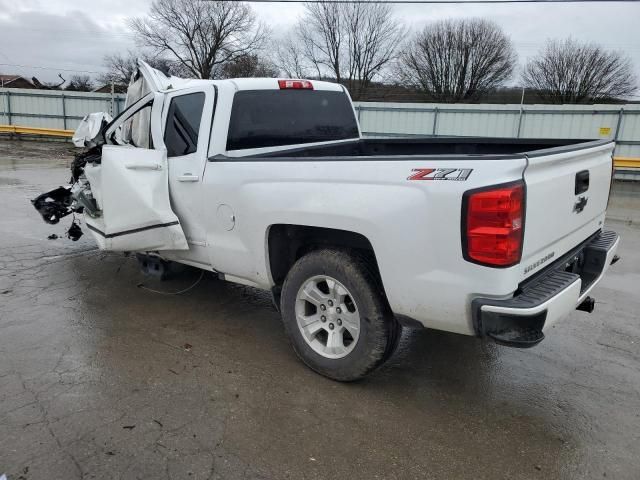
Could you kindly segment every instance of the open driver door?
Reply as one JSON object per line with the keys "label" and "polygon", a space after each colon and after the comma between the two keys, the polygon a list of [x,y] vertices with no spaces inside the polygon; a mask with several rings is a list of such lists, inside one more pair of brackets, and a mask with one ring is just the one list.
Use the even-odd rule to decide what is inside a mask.
{"label": "open driver door", "polygon": [[155,81],[147,81],[140,69],[137,73],[140,77],[131,79],[130,91],[136,82],[140,82],[137,98],[128,96],[126,110],[108,126],[105,132],[106,143],[102,148],[101,164],[87,164],[84,171],[99,210],[98,215],[91,216],[85,213],[85,221],[101,249],[120,251],[140,251],[185,250],[189,248],[180,221],[172,209],[170,201],[167,154],[161,131],[162,109],[165,95],[157,91],[161,86]]}

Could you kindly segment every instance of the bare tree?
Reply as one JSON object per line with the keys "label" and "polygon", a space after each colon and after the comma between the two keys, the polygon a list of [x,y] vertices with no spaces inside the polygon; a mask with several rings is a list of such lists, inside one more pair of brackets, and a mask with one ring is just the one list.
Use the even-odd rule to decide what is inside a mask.
{"label": "bare tree", "polygon": [[629,58],[617,52],[606,51],[597,45],[580,43],[570,38],[563,41],[553,40],[548,42],[544,49],[527,63],[523,71],[522,78],[526,87],[536,90],[540,96],[554,103],[581,103],[616,99],[633,94],[638,86]]}
{"label": "bare tree", "polygon": [[103,64],[107,71],[98,78],[99,82],[105,84],[128,85],[132,75],[136,68],[136,57],[134,53],[130,51],[125,55],[117,53],[117,54],[104,55]]}
{"label": "bare tree", "polygon": [[314,76],[310,71],[308,62],[306,60],[303,51],[297,43],[298,37],[290,31],[289,33],[282,37],[278,43],[276,50],[276,59],[277,65],[284,74],[290,78],[302,78]]}
{"label": "bare tree", "polygon": [[341,60],[346,57],[345,44],[345,29],[343,25],[344,20],[343,15],[344,5],[332,2],[306,3],[306,13],[296,27],[298,41],[293,41],[302,45],[302,54],[315,72],[318,77],[322,77],[323,73],[333,76],[339,84],[342,79],[343,69]]}
{"label": "bare tree", "polygon": [[395,59],[398,47],[406,33],[405,29],[392,18],[390,5],[354,3],[346,5],[348,56],[347,64],[348,70],[348,85],[350,90],[356,93],[357,97],[368,88],[371,82],[382,70],[389,63]]}
{"label": "bare tree", "polygon": [[482,19],[442,20],[428,25],[411,39],[404,49],[397,70],[397,76],[403,83],[412,85],[434,100],[445,102],[457,102],[476,99],[485,92],[503,85],[513,73],[517,59],[515,51],[510,40],[494,22]]}
{"label": "bare tree", "polygon": [[256,54],[251,54],[238,57],[233,60],[222,65],[219,72],[215,77],[222,78],[235,78],[258,77],[273,77],[277,76],[278,72],[277,68],[269,61]]}
{"label": "bare tree", "polygon": [[156,0],[152,5],[148,17],[131,19],[130,25],[136,34],[139,43],[161,55],[168,55],[178,63],[188,75],[198,78],[208,79],[214,77],[217,67],[239,57],[255,53],[264,41],[267,33],[265,27],[257,23],[250,7],[242,2],[187,0]]}
{"label": "bare tree", "polygon": [[373,80],[379,77],[384,68],[396,57],[398,47],[405,32],[404,28],[393,18],[391,6],[386,4],[364,2],[346,3],[337,3],[329,1],[315,3],[306,3],[305,13],[292,32],[279,46],[277,57],[280,68],[289,76],[301,77],[308,76],[334,79],[339,83],[346,84],[354,98],[361,98]]}
{"label": "bare tree", "polygon": [[87,92],[93,90],[93,82],[89,75],[74,75],[70,78],[69,83],[64,90],[71,91],[82,91]]}
{"label": "bare tree", "polygon": [[177,66],[175,62],[162,57],[154,57],[142,52],[129,51],[125,54],[116,54],[106,55],[103,60],[103,64],[107,70],[106,73],[98,77],[98,81],[104,84],[109,84],[113,83],[117,85],[124,86],[128,85],[132,75],[137,67],[137,59],[141,58],[152,67],[162,71],[166,74],[179,74],[175,71]]}

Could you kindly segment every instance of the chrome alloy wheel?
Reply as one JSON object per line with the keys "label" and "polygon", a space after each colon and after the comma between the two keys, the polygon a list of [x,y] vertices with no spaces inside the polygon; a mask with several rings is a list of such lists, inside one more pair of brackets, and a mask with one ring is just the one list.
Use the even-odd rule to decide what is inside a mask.
{"label": "chrome alloy wheel", "polygon": [[360,330],[360,316],[353,297],[345,286],[333,278],[325,275],[319,275],[310,278],[302,285],[297,294],[296,299],[295,311],[298,327],[308,345],[317,353],[325,358],[338,359],[346,356],[353,350],[358,341]]}

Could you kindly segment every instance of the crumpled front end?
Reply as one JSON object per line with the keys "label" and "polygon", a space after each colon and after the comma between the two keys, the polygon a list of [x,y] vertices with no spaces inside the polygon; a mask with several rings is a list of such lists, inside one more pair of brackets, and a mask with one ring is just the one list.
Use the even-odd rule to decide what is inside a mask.
{"label": "crumpled front end", "polygon": [[188,250],[189,246],[177,216],[171,206],[167,154],[159,124],[152,121],[152,112],[162,112],[165,96],[160,90],[169,87],[170,79],[140,60],[137,71],[132,75],[124,111],[114,119],[104,113],[96,113],[85,116],[73,136],[74,145],[87,149],[76,156],[71,167],[72,174],[69,186],[59,187],[34,199],[33,204],[46,222],[53,224],[68,215],[73,215],[72,227],[67,233],[70,238],[77,239],[80,230],[74,214],[83,212],[85,223],[101,249],[116,251]]}
{"label": "crumpled front end", "polygon": [[[99,217],[101,213],[96,202],[89,182],[84,173],[85,168],[87,164],[101,164],[101,146],[94,146],[76,155],[71,166],[71,178],[68,186],[61,186],[40,195],[31,201],[34,207],[39,213],[45,222],[49,224],[57,224],[64,217],[77,213],[84,213],[92,217]],[[66,235],[74,241],[78,240],[83,234],[74,214],[74,218]]]}

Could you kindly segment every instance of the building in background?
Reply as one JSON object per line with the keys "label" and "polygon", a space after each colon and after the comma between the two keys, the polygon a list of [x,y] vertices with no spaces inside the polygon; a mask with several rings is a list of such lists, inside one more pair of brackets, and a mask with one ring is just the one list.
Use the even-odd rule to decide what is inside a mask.
{"label": "building in background", "polygon": [[0,87],[5,88],[14,88],[33,89],[37,88],[31,81],[19,75],[8,75],[0,74]]}

